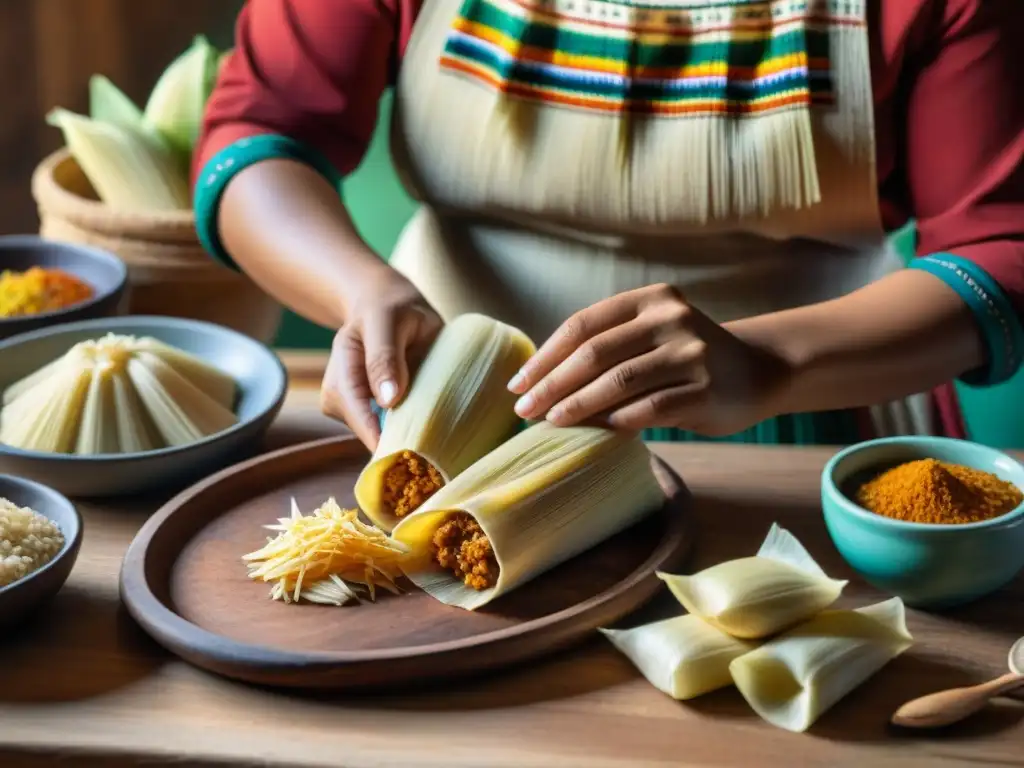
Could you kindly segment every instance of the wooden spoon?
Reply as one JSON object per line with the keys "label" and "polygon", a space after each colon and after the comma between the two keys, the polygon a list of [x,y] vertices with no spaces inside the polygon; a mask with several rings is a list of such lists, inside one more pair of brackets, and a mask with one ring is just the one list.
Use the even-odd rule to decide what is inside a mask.
{"label": "wooden spoon", "polygon": [[1010,650],[1009,661],[1012,671],[994,680],[978,685],[941,691],[911,701],[901,706],[893,716],[891,722],[898,726],[918,728],[932,728],[945,726],[959,721],[975,713],[985,706],[990,699],[1024,687],[1024,676],[1021,669],[1024,665],[1024,638],[1020,638]]}

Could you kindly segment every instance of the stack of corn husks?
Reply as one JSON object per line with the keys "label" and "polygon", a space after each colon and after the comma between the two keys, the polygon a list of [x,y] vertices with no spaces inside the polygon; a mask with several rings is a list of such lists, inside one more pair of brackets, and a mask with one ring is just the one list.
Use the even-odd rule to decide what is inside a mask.
{"label": "stack of corn husks", "polygon": [[142,109],[105,76],[95,74],[90,81],[90,113],[87,117],[58,107],[46,118],[50,124],[62,130],[66,145],[101,200],[111,206],[125,211],[169,211],[187,209],[191,203],[189,176],[192,154],[200,129],[203,112],[225,54],[216,49],[205,37],[198,36],[190,48],[164,71]]}

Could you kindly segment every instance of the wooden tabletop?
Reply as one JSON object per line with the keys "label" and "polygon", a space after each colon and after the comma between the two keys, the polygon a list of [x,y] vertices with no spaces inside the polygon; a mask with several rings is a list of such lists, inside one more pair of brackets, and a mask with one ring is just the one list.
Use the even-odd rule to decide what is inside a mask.
{"label": "wooden tabletop", "polygon": [[[941,734],[904,734],[887,728],[888,715],[906,698],[1003,674],[1011,641],[1024,632],[1024,579],[972,606],[941,617],[910,611],[909,623],[917,645],[825,715],[808,734],[798,735],[772,728],[753,715],[734,689],[724,690],[686,704],[674,702],[654,689],[601,638],[556,657],[486,678],[419,691],[311,698],[248,687],[205,674],[167,655],[144,636],[119,606],[117,586],[121,556],[141,523],[162,502],[158,498],[111,505],[81,504],[86,536],[75,570],[49,611],[12,636],[0,639],[0,766],[123,766],[141,764],[331,766],[335,768],[532,768],[559,765],[604,768],[688,766],[886,766],[1024,765],[1024,701],[1003,701],[973,721]],[[882,598],[846,568],[828,539],[818,506],[819,474],[831,450],[687,445],[655,447],[685,479],[696,498],[697,540],[688,571],[755,552],[773,520],[792,530],[832,576],[853,579],[841,604],[864,605]],[[318,414],[315,388],[296,387],[268,439],[269,448],[336,433],[339,428]],[[671,601],[661,601],[643,619],[671,609]]]}

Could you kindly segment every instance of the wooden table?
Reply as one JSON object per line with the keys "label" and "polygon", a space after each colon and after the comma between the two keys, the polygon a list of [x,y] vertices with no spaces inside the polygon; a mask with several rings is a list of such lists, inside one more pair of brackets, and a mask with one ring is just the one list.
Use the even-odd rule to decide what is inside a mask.
{"label": "wooden table", "polygon": [[[593,768],[642,768],[657,766],[826,766],[832,768],[886,766],[1024,765],[1024,702],[1004,701],[981,717],[945,734],[899,734],[887,729],[887,717],[905,698],[1003,673],[1012,639],[1024,632],[1024,578],[987,600],[943,617],[911,612],[908,622],[918,644],[824,716],[809,734],[794,735],[763,724],[731,688],[682,705],[657,692],[601,638],[549,660],[479,680],[418,692],[308,698],[255,689],[208,675],[168,656],[143,635],[118,605],[117,579],[121,556],[145,516],[156,509],[161,499],[114,505],[82,504],[86,536],[76,568],[49,612],[13,637],[0,639],[0,766],[153,764],[166,760],[182,765],[272,765],[421,768],[530,768],[559,765]],[[818,507],[818,477],[830,450],[691,445],[656,448],[687,482],[696,497],[697,542],[690,570],[754,552],[774,520],[796,533],[831,575],[853,579],[842,602],[852,607],[881,599],[847,569],[829,542]],[[339,429],[318,414],[315,388],[297,386],[268,440],[272,447],[331,434]],[[670,600],[647,611],[651,615],[670,608]]]}

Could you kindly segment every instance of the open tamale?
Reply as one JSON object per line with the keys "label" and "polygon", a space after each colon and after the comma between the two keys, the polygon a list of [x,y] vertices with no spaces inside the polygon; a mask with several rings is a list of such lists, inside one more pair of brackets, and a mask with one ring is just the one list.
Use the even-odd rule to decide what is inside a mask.
{"label": "open tamale", "polygon": [[664,494],[652,470],[650,453],[639,438],[595,427],[558,428],[542,421],[521,432],[462,472],[396,526],[391,536],[410,549],[410,559],[402,567],[412,582],[443,603],[474,610],[636,523],[664,503]]}
{"label": "open tamale", "polygon": [[511,436],[521,421],[514,411],[516,396],[507,390],[508,382],[536,350],[532,342],[519,330],[480,314],[465,314],[454,319],[443,330],[417,372],[406,397],[387,414],[376,451],[355,485],[355,496],[361,508],[374,524],[387,532],[461,472]]}

